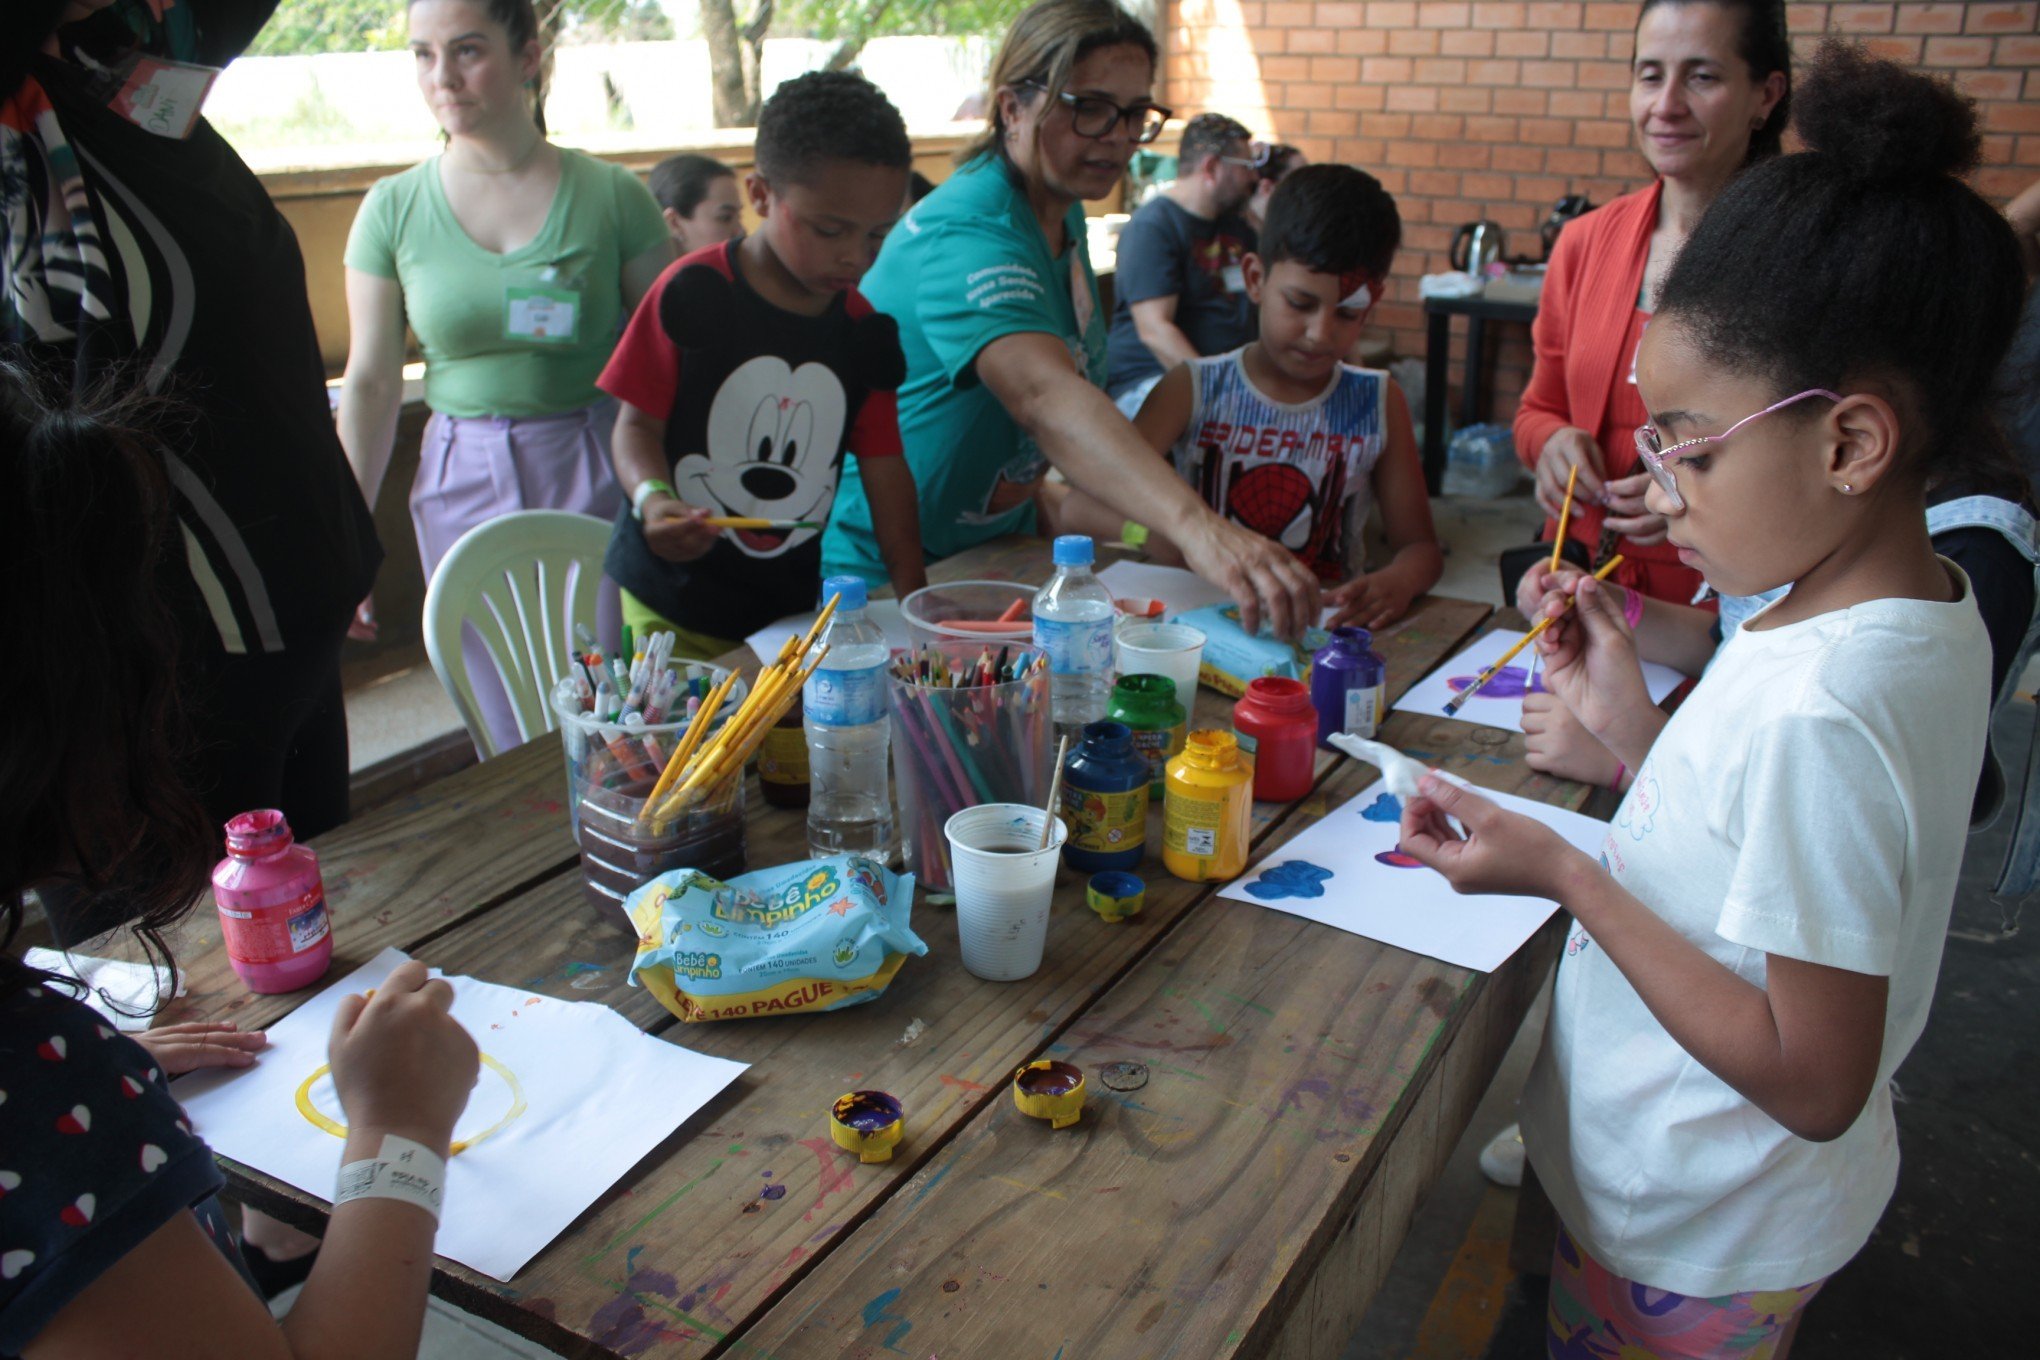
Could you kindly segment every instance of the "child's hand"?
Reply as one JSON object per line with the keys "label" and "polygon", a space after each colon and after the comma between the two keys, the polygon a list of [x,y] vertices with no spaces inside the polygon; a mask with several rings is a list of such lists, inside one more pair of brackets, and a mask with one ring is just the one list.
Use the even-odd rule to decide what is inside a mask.
{"label": "child's hand", "polygon": [[334,1085],[352,1128],[393,1133],[438,1149],[446,1147],[479,1071],[478,1051],[472,1038],[449,1013],[454,991],[444,979],[430,979],[425,964],[412,959],[398,966],[370,997],[347,996],[340,1003],[329,1042],[329,1059]]}
{"label": "child's hand", "polygon": [[1536,692],[1524,696],[1521,722],[1526,739],[1526,760],[1531,768],[1553,776],[1611,788],[1620,774],[1621,763],[1560,700],[1548,693]]}
{"label": "child's hand", "polygon": [[[1436,775],[1427,775],[1420,783],[1420,796],[1403,809],[1400,849],[1442,875],[1461,894],[1504,894],[1556,898],[1560,872],[1568,859],[1581,854],[1553,830],[1531,818],[1507,810]],[[1454,818],[1465,828],[1463,836],[1451,826]]]}
{"label": "child's hand", "polygon": [[1354,625],[1370,629],[1384,627],[1402,617],[1407,611],[1417,592],[1410,589],[1394,572],[1377,572],[1362,575],[1325,592],[1325,603],[1338,606],[1338,611],[1330,620],[1326,627]]}
{"label": "child's hand", "polygon": [[644,503],[641,530],[647,545],[655,555],[666,561],[683,562],[696,560],[708,553],[722,532],[718,527],[702,523],[709,512],[662,493],[653,493]]}
{"label": "child's hand", "polygon": [[1516,590],[1516,608],[1532,622],[1545,616],[1548,602],[1563,605],[1577,583],[1588,574],[1564,560],[1557,569],[1551,568],[1548,561],[1540,561],[1520,577]]}
{"label": "child's hand", "polygon": [[174,1077],[205,1068],[245,1068],[255,1064],[254,1053],[269,1044],[263,1031],[241,1032],[236,1024],[197,1022],[158,1027],[132,1036],[145,1048],[169,1076]]}
{"label": "child's hand", "polygon": [[[1608,742],[1611,733],[1640,712],[1654,707],[1646,687],[1634,639],[1623,619],[1617,598],[1621,589],[1589,578],[1578,579],[1574,593],[1577,606],[1539,637],[1535,645],[1544,659],[1545,686],[1598,738]],[[1546,600],[1546,615],[1560,611],[1560,601]]]}

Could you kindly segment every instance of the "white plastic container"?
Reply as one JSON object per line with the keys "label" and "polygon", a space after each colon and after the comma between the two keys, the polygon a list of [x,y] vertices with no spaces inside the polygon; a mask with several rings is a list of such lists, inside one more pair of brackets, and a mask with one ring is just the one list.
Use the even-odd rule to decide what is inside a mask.
{"label": "white plastic container", "polygon": [[1177,698],[1188,712],[1194,704],[1205,634],[1188,624],[1162,623],[1158,624],[1133,624],[1121,629],[1116,641],[1117,667],[1120,675],[1153,674],[1167,677],[1175,683]]}
{"label": "white plastic container", "polygon": [[1016,981],[1033,975],[1041,967],[1057,868],[1068,828],[1056,817],[1047,847],[1040,849],[1045,812],[1041,807],[995,803],[969,808],[950,817],[945,826],[953,870],[961,960],[970,973],[990,981]]}

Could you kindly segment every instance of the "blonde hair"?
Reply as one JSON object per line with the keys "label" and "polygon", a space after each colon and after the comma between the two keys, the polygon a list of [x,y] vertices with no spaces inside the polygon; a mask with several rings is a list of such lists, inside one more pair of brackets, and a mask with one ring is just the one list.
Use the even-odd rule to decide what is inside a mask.
{"label": "blonde hair", "polygon": [[1148,28],[1112,0],[1040,0],[1018,16],[992,63],[988,74],[986,129],[956,154],[959,163],[1001,151],[1007,131],[998,99],[1002,88],[1037,85],[1036,98],[1055,101],[1065,89],[1075,66],[1094,50],[1127,44],[1142,48],[1152,64],[1158,61],[1158,48]]}

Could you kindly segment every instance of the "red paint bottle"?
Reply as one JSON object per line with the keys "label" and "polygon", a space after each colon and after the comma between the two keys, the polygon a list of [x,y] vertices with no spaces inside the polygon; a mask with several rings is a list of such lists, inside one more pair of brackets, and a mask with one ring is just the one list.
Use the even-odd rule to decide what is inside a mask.
{"label": "red paint bottle", "polygon": [[1253,755],[1253,797],[1262,801],[1292,801],[1307,794],[1313,783],[1318,719],[1305,685],[1298,680],[1265,676],[1252,680],[1233,710],[1233,723],[1240,749]]}

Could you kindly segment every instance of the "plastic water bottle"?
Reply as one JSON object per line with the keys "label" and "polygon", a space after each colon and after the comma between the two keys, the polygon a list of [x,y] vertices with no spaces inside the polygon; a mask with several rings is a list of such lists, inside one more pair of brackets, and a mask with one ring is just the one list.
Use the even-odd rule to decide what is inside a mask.
{"label": "plastic water bottle", "polygon": [[824,582],[824,598],[838,596],[837,609],[820,641],[829,647],[822,664],[805,683],[802,700],[810,770],[808,841],[812,857],[859,853],[884,862],[889,853],[893,827],[888,774],[889,707],[885,681],[889,650],[883,631],[866,616],[866,585],[860,577],[839,575]]}
{"label": "plastic water bottle", "polygon": [[1090,571],[1095,552],[1089,536],[1065,535],[1053,540],[1054,577],[1036,594],[1033,603],[1034,641],[1049,657],[1053,718],[1058,731],[1080,737],[1083,726],[1105,718],[1112,682],[1114,607],[1109,589]]}

